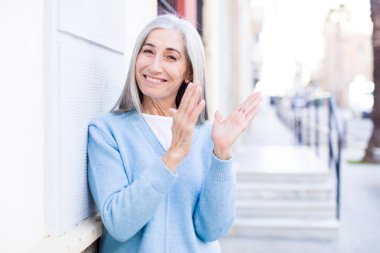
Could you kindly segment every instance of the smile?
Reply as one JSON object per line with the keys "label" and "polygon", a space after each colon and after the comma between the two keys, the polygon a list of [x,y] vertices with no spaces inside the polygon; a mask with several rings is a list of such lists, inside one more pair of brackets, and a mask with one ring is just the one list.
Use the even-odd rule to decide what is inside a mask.
{"label": "smile", "polygon": [[159,84],[163,82],[167,82],[166,81],[165,79],[161,79],[155,78],[145,75],[143,75],[146,80],[150,82],[155,84]]}

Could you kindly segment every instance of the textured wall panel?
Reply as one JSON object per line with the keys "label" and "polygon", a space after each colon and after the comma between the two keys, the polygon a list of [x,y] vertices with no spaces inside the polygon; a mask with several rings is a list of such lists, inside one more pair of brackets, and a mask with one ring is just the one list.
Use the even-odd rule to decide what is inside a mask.
{"label": "textured wall panel", "polygon": [[59,12],[58,29],[61,31],[67,32],[121,52],[124,52],[125,44],[125,0],[114,0],[110,1],[102,0],[59,0]]}
{"label": "textured wall panel", "polygon": [[124,82],[124,66],[123,55],[76,38],[68,36],[62,36],[60,42],[59,62],[60,68],[60,75],[59,79],[60,91],[60,139],[61,146],[60,155],[61,163],[60,170],[61,196],[60,207],[61,213],[59,219],[59,231],[55,231],[55,234],[60,234],[69,229],[78,222],[88,217],[95,210],[87,187],[86,164],[87,126],[90,119],[99,114],[110,110],[116,101],[122,89]]}

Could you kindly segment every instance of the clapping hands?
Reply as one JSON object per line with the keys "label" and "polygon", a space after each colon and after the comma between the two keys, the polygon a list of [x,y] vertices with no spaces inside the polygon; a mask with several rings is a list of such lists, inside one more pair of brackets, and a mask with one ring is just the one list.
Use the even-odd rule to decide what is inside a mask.
{"label": "clapping hands", "polygon": [[[163,157],[163,160],[170,170],[174,171],[183,158],[188,155],[191,149],[192,139],[193,132],[199,116],[205,106],[205,101],[201,97],[202,89],[199,82],[189,84],[182,98],[180,105],[178,109],[171,108],[170,113],[173,118],[172,133],[172,142],[170,147]],[[261,98],[260,93],[256,92],[249,96],[245,101],[238,106],[239,107],[224,119],[220,112],[216,111],[211,136],[214,145],[214,154],[220,159],[225,160],[231,158],[232,148],[233,144],[256,115],[259,109],[259,105]]]}
{"label": "clapping hands", "polygon": [[259,104],[261,100],[261,95],[259,92],[255,92],[248,97],[244,102],[240,104],[236,110],[231,113],[227,118],[223,118],[220,112],[216,111],[211,135],[214,145],[214,152],[217,157],[221,159],[225,160],[230,158],[232,154],[232,146],[236,140],[247,127],[257,113],[259,109]]}

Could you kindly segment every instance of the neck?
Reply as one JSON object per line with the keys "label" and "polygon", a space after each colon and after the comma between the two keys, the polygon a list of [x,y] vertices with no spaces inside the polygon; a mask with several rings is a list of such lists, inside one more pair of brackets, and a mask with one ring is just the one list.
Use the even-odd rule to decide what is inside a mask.
{"label": "neck", "polygon": [[165,116],[170,116],[169,109],[172,108],[176,108],[174,100],[173,102],[165,102],[161,100],[153,99],[149,97],[144,97],[144,99],[142,105],[142,112],[147,114]]}

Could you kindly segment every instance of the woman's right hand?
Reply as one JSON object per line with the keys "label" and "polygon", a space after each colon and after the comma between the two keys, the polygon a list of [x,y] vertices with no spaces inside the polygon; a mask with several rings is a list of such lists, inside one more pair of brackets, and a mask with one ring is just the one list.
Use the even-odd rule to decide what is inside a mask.
{"label": "woman's right hand", "polygon": [[193,132],[199,116],[205,106],[205,102],[203,99],[199,101],[201,94],[202,90],[198,81],[194,83],[189,83],[183,96],[180,104],[178,109],[171,108],[170,113],[173,118],[172,133],[172,140],[171,145],[165,154],[162,158],[163,161],[170,170],[174,172],[179,164],[189,153],[191,149]]}

